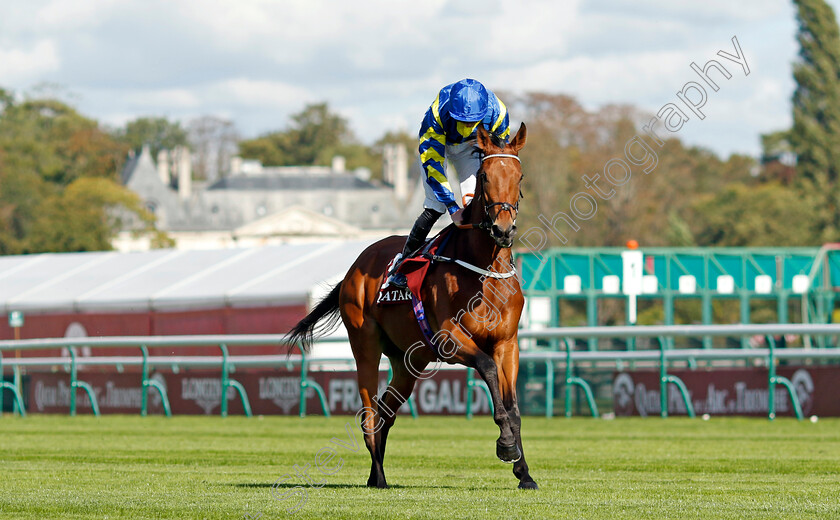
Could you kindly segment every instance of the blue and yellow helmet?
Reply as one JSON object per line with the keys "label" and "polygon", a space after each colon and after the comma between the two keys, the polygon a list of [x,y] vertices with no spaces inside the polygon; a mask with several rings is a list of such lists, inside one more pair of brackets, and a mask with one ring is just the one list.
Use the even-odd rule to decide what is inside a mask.
{"label": "blue and yellow helmet", "polygon": [[488,94],[486,89],[479,81],[467,78],[460,81],[454,84],[450,92],[449,103],[449,113],[452,118],[458,121],[467,122],[472,122],[481,121],[489,110]]}

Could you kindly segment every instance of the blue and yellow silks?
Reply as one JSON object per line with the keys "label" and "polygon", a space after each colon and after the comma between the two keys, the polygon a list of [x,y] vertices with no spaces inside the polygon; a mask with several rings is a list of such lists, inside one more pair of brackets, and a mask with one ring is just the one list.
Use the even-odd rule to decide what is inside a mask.
{"label": "blue and yellow silks", "polygon": [[[452,214],[459,208],[444,169],[446,145],[458,144],[476,138],[478,125],[474,126],[462,123],[450,117],[447,104],[453,83],[443,88],[425,114],[419,134],[419,151],[427,182],[440,202],[446,206],[448,212]],[[492,92],[488,91],[489,110],[481,122],[485,129],[507,142],[510,133],[508,113],[506,107]]]}

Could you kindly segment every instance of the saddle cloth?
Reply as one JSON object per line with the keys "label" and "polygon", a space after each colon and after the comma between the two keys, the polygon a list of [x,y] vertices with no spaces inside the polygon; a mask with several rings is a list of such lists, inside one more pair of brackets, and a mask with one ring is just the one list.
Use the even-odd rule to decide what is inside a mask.
{"label": "saddle cloth", "polygon": [[447,242],[450,235],[449,227],[438,235],[427,241],[425,246],[412,256],[404,260],[398,271],[406,276],[408,288],[404,289],[385,285],[387,277],[396,258],[390,262],[381,281],[377,304],[382,305],[395,304],[412,301],[412,295],[419,297],[422,285],[431,263],[431,257]]}

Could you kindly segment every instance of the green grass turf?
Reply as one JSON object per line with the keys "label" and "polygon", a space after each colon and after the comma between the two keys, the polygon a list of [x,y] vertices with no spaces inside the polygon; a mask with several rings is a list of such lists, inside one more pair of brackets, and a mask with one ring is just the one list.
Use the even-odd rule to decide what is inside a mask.
{"label": "green grass turf", "polygon": [[[328,518],[394,519],[399,518],[584,518],[588,519],[715,518],[840,518],[840,419],[822,419],[816,424],[783,419],[771,423],[764,419],[620,419],[612,420],[523,418],[525,452],[540,491],[519,491],[510,467],[495,459],[495,440],[499,432],[489,418],[399,418],[389,440],[385,468],[391,490],[366,489],[370,460],[357,429],[358,453],[335,447],[344,465],[318,489],[310,488],[299,512],[287,514],[297,500],[276,501],[272,494],[272,483],[298,465],[314,464],[316,453],[334,437],[348,439],[343,427],[352,418],[288,417],[245,418],[104,416],[100,418],[33,415],[24,419],[6,415],[0,421],[0,518],[43,519],[243,519],[247,513],[253,518]],[[280,492],[297,492],[291,485],[304,483],[295,477]]]}

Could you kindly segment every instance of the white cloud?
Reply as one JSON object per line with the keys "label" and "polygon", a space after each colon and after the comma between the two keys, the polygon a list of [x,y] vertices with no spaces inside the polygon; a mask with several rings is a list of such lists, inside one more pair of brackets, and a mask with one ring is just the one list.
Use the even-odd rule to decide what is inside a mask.
{"label": "white cloud", "polygon": [[740,0],[736,2],[729,0],[706,0],[702,2],[675,2],[667,0],[655,0],[650,2],[660,12],[686,17],[690,20],[699,17],[745,21],[756,21],[778,16],[787,12],[782,2],[769,2],[765,0]]}
{"label": "white cloud", "polygon": [[458,3],[456,9],[452,3],[424,26],[434,39],[430,43],[429,55],[431,60],[448,57],[468,62],[472,61],[487,64],[508,64],[528,62],[564,54],[567,46],[570,31],[578,19],[578,0],[559,2],[540,0],[528,0],[517,2],[501,2],[489,3],[485,1],[472,0]]}
{"label": "white cloud", "polygon": [[117,5],[118,0],[53,0],[38,9],[34,17],[37,27],[54,31],[69,31],[95,27],[105,22]]}
{"label": "white cloud", "polygon": [[361,4],[329,0],[37,0],[7,3],[0,18],[0,86],[23,89],[41,81],[54,81],[82,94],[81,111],[111,123],[135,115],[157,114],[180,118],[203,114],[229,115],[246,136],[286,126],[288,115],[300,110],[305,103],[323,100],[348,117],[362,138],[370,142],[387,130],[403,126],[412,134],[440,86],[464,77],[476,77],[496,91],[542,91],[573,94],[587,107],[619,101],[652,110],[673,99],[675,91],[694,76],[688,64],[712,59],[718,49],[731,50],[730,37],[737,33],[753,69],[749,78],[736,88],[732,82],[709,102],[710,116],[755,139],[738,141],[704,130],[683,135],[723,151],[742,141],[752,152],[759,132],[789,124],[791,83],[789,66],[796,53],[794,9],[788,4],[763,0],[684,2],[665,0],[522,0],[432,0],[421,2],[370,1]]}
{"label": "white cloud", "polygon": [[201,104],[200,96],[194,91],[190,89],[180,88],[164,89],[138,90],[128,92],[124,94],[124,99],[126,103],[138,107],[147,107],[151,109],[155,107],[159,107],[165,111],[169,111],[175,109],[193,109],[198,108]]}
{"label": "white cloud", "polygon": [[305,103],[313,101],[311,93],[304,89],[298,88],[282,82],[252,80],[245,78],[235,78],[210,85],[201,89],[205,101],[212,102],[220,106],[231,106],[260,108],[269,110],[278,108],[286,110],[290,109],[294,110]]}
{"label": "white cloud", "polygon": [[763,0],[742,0],[735,2],[728,0],[705,0],[701,2],[676,2],[669,0],[597,0],[589,2],[589,9],[608,11],[623,15],[631,13],[653,19],[678,18],[691,23],[699,23],[722,20],[743,22],[748,21],[755,21],[779,16],[787,13],[782,3]]}
{"label": "white cloud", "polygon": [[588,57],[582,56],[558,60],[547,60],[525,68],[502,71],[493,77],[498,81],[504,81],[505,76],[513,78],[507,81],[507,88],[519,91],[557,91],[572,94],[581,98],[599,103],[618,102],[643,103],[662,97],[665,93],[680,87],[690,72],[689,65],[691,60],[684,52],[672,51],[600,57]]}
{"label": "white cloud", "polygon": [[56,48],[56,44],[51,40],[41,40],[29,48],[6,48],[0,47],[0,82],[6,85],[27,82],[35,82],[47,79],[49,74],[58,70],[60,62]]}

